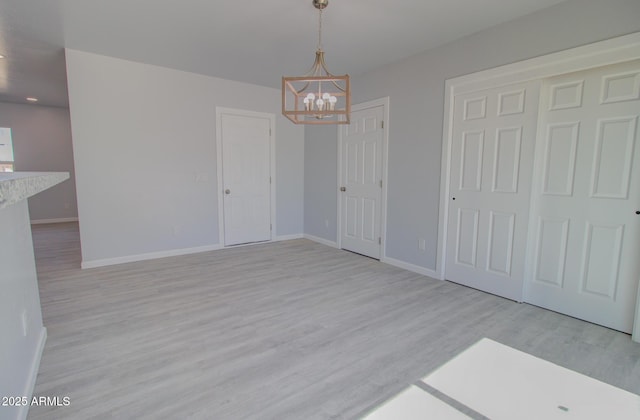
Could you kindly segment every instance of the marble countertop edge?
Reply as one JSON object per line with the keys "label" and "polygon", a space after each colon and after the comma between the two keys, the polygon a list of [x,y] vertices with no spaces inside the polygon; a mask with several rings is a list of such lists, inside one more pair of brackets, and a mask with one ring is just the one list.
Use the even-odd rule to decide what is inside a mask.
{"label": "marble countertop edge", "polygon": [[8,173],[0,173],[0,209],[16,203],[23,200],[64,181],[69,178],[69,172],[12,172]]}

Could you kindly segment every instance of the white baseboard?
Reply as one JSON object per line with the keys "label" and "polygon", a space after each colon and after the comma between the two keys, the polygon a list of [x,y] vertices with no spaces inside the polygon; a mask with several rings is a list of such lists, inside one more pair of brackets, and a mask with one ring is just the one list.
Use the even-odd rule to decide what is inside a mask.
{"label": "white baseboard", "polygon": [[304,238],[321,244],[335,248],[338,248],[337,242],[329,240],[312,235],[308,234],[304,234],[303,236]]}
{"label": "white baseboard", "polygon": [[303,234],[293,234],[289,235],[283,235],[275,236],[272,240],[273,242],[284,241],[288,240],[301,239],[303,238]]}
{"label": "white baseboard", "polygon": [[[439,279],[438,273],[434,270],[430,269],[406,262],[385,256],[380,259],[381,262],[400,268],[423,275],[436,279]],[[331,241],[313,235],[307,234],[302,235],[304,238],[321,244],[335,248],[338,248],[337,242]]]}
{"label": "white baseboard", "polygon": [[388,257],[382,257],[381,262],[400,268],[423,275],[436,279],[438,279],[438,273],[434,270],[433,270],[413,264],[392,258]]}
{"label": "white baseboard", "polygon": [[[25,389],[22,395],[27,397],[31,401],[35,387],[38,372],[43,352],[47,337],[47,331],[45,327],[42,327],[39,338],[35,354],[30,369]],[[29,405],[29,404],[21,406],[17,419],[26,420],[28,415]]]}
{"label": "white baseboard", "polygon": [[198,247],[178,249],[140,254],[96,260],[82,261],[81,268],[84,269],[121,264],[125,263],[142,261],[161,258],[184,255],[211,251],[223,249],[223,245],[218,244]]}
{"label": "white baseboard", "polygon": [[34,225],[41,224],[64,223],[73,222],[78,222],[78,218],[77,217],[73,217],[71,218],[62,218],[46,219],[32,220],[31,219],[30,224]]}
{"label": "white baseboard", "polygon": [[[206,246],[171,250],[133,255],[112,258],[84,261],[82,261],[81,266],[82,269],[87,269],[133,262],[176,256],[213,251],[225,248],[225,246],[218,244]],[[291,235],[286,235],[276,236],[271,242],[290,240],[303,238],[303,234],[293,234]],[[261,242],[259,243],[254,243],[238,245],[239,246],[248,246],[263,243],[265,242]]]}

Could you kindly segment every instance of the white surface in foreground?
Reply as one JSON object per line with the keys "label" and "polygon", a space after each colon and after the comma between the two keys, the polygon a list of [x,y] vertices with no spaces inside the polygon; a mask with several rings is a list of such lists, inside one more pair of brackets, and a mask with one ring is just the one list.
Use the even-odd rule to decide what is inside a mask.
{"label": "white surface in foreground", "polygon": [[423,379],[424,382],[463,404],[492,419],[607,419],[640,419],[640,396],[631,393],[485,338],[484,338],[444,365]]}
{"label": "white surface in foreground", "polygon": [[458,419],[465,420],[470,418],[423,390],[413,385],[388,401],[364,418],[364,420],[421,420],[425,419],[454,420]]}

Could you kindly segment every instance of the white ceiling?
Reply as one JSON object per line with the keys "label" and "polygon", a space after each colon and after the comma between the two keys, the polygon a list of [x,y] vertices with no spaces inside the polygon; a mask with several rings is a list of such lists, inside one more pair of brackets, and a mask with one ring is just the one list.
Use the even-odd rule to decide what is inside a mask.
{"label": "white ceiling", "polygon": [[[25,103],[25,96],[37,96],[41,105],[68,106],[63,47],[75,49],[208,75],[279,88],[282,75],[294,76],[306,72],[312,63],[317,42],[317,11],[310,0],[241,1],[237,0],[0,0],[0,54],[7,56],[0,61],[0,101]],[[328,67],[334,73],[356,75],[371,69],[418,53],[501,23],[559,3],[564,0],[332,0],[323,15],[323,41]]]}

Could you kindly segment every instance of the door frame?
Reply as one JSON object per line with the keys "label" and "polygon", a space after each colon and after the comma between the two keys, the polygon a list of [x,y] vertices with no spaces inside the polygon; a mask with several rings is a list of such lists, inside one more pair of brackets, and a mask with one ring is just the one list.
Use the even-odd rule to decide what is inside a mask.
{"label": "door frame", "polygon": [[[547,78],[567,73],[629,61],[640,58],[640,32],[634,33],[518,62],[446,80],[445,87],[443,131],[442,145],[439,220],[436,272],[438,279],[445,280],[446,247],[448,224],[450,171],[452,158],[451,153],[453,137],[454,96],[460,94],[517,83]],[[633,335],[634,340],[640,342],[640,288],[639,286]],[[525,270],[529,269],[529,261],[525,261]],[[526,255],[530,254],[528,245]],[[534,170],[538,163],[534,161]]]}
{"label": "door frame", "polygon": [[[351,108],[352,112],[359,111],[380,106],[383,106],[383,126],[382,149],[381,163],[382,183],[380,203],[380,232],[381,238],[380,261],[386,260],[387,207],[388,169],[388,148],[389,126],[389,107],[390,99],[388,96],[356,104],[353,104]],[[343,139],[341,127],[338,127],[337,158],[337,183],[336,187],[337,201],[337,206],[336,241],[338,249],[342,249],[341,237],[342,225],[342,195],[339,189],[341,185],[342,173],[342,153]]]}
{"label": "door frame", "polygon": [[224,240],[224,206],[223,202],[224,198],[223,167],[222,144],[222,115],[232,115],[244,117],[263,118],[270,120],[270,134],[269,138],[270,160],[270,176],[271,180],[270,189],[270,220],[271,226],[269,243],[273,240],[276,229],[276,175],[275,167],[276,163],[275,144],[275,114],[245,110],[216,106],[216,164],[217,184],[218,218],[218,239],[220,246],[226,247]]}

